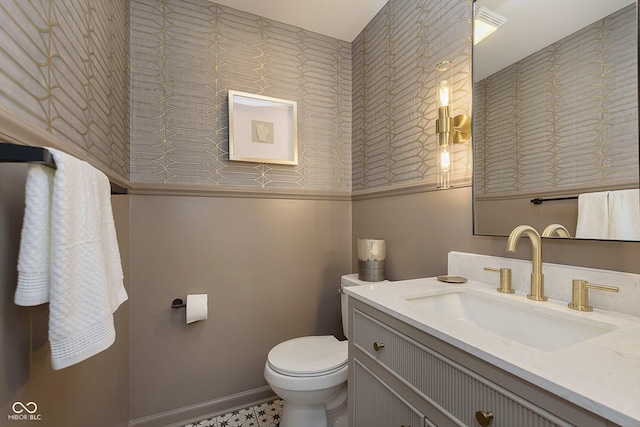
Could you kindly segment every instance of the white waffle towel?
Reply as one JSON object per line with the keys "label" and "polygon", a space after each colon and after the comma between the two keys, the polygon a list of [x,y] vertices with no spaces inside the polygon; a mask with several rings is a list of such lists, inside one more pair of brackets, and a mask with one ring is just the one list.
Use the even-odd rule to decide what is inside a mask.
{"label": "white waffle towel", "polygon": [[[50,215],[50,276],[49,299],[50,304],[49,329],[52,363],[53,369],[61,369],[82,361],[108,348],[115,341],[115,330],[113,322],[113,312],[128,298],[123,283],[123,274],[111,208],[109,180],[104,174],[85,162],[49,147],[57,166],[54,177]],[[46,234],[31,235],[31,239],[42,239]],[[32,244],[46,246],[46,242]],[[23,230],[23,239],[29,238]]]}
{"label": "white waffle towel", "polygon": [[14,300],[16,304],[24,306],[32,306],[41,304],[49,301],[50,279],[51,227],[51,210],[54,170],[48,167],[37,164],[31,164],[28,169],[25,193],[25,211],[21,235],[18,265],[18,282]]}

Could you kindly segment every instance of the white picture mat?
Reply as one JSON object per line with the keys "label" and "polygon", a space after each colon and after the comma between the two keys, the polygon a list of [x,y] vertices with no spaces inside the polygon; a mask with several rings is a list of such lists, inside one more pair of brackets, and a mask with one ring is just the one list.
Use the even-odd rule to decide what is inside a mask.
{"label": "white picture mat", "polygon": [[[229,91],[229,112],[230,128],[229,132],[230,160],[297,165],[296,109],[296,101],[289,101],[255,95]],[[254,140],[256,134],[255,130],[256,122],[268,123],[273,125],[273,136],[269,135],[263,142]]]}

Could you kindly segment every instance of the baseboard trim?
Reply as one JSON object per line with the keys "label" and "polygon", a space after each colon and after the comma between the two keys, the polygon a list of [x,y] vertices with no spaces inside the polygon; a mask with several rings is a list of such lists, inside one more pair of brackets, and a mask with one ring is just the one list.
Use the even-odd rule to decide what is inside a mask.
{"label": "baseboard trim", "polygon": [[228,413],[234,410],[245,408],[277,397],[269,386],[262,387],[189,406],[136,419],[129,422],[129,427],[177,427],[192,422]]}

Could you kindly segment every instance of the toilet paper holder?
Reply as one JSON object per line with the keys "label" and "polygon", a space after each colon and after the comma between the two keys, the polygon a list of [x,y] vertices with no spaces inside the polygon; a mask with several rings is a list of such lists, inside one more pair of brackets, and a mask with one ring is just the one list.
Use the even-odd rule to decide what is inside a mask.
{"label": "toilet paper holder", "polygon": [[186,307],[186,303],[181,299],[179,298],[175,298],[177,299],[174,299],[170,307],[175,309],[177,308],[181,308]]}

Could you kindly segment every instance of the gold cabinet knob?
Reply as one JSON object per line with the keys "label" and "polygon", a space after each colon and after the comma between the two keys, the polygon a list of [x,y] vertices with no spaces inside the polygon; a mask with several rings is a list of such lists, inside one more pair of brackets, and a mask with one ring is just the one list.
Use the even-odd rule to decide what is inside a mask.
{"label": "gold cabinet knob", "polygon": [[477,411],[475,414],[476,419],[480,426],[485,427],[486,427],[490,426],[493,420],[494,416],[492,412],[488,411]]}
{"label": "gold cabinet knob", "polygon": [[376,352],[380,351],[381,349],[385,347],[385,344],[381,342],[374,342],[373,347]]}

